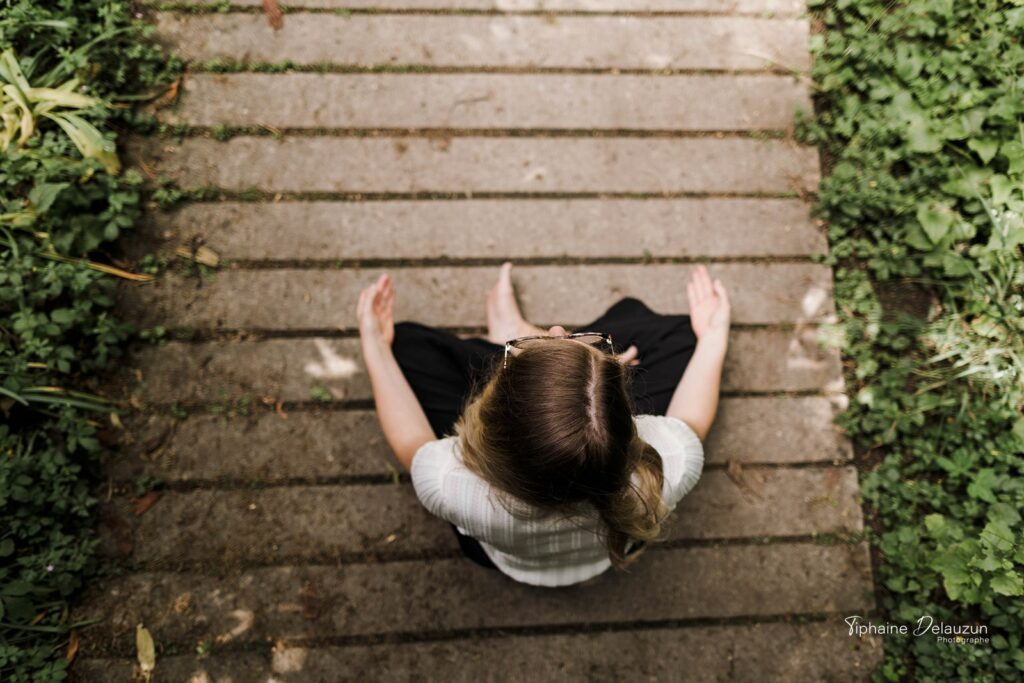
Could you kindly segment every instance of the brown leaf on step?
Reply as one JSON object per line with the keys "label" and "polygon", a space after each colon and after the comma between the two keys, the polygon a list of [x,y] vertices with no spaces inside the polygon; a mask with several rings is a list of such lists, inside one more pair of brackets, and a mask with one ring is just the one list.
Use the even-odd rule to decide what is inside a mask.
{"label": "brown leaf on step", "polygon": [[301,601],[303,617],[309,621],[313,621],[319,616],[320,606],[316,589],[312,583],[307,581],[299,590],[299,596]]}
{"label": "brown leaf on step", "polygon": [[151,104],[151,108],[155,110],[167,107],[175,103],[179,93],[179,89],[181,81],[180,76],[172,82],[165,91],[158,96]]}
{"label": "brown leaf on step", "polygon": [[80,641],[77,629],[72,629],[70,635],[66,653],[66,662],[72,663],[79,649]]}
{"label": "brown leaf on step", "polygon": [[181,615],[191,610],[193,603],[193,594],[187,591],[175,598],[172,606],[174,613]]}
{"label": "brown leaf on step", "polygon": [[757,481],[758,477],[752,477],[745,473],[740,462],[732,460],[728,460],[726,469],[727,475],[745,496],[759,499],[762,498],[759,490],[761,481]]}
{"label": "brown leaf on step", "polygon": [[276,31],[283,27],[283,15],[278,5],[277,0],[263,0],[262,4],[270,26]]}
{"label": "brown leaf on step", "polygon": [[728,459],[726,472],[729,477],[737,486],[741,486],[744,484],[742,466],[738,461]]}
{"label": "brown leaf on step", "polygon": [[141,516],[153,506],[161,496],[160,492],[156,491],[151,491],[141,497],[135,500],[134,512],[135,516]]}
{"label": "brown leaf on step", "polygon": [[176,255],[183,258],[189,259],[212,268],[218,267],[220,262],[220,258],[218,254],[208,247],[200,245],[194,249],[187,247],[180,247],[176,249]]}

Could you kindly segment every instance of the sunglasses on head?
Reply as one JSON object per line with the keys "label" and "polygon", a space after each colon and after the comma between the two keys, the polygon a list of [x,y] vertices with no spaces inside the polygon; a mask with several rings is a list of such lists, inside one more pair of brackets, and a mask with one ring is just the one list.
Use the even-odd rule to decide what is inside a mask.
{"label": "sunglasses on head", "polygon": [[509,357],[518,355],[523,350],[540,343],[554,339],[569,340],[580,342],[599,349],[607,353],[612,353],[612,338],[608,334],[593,332],[578,332],[566,335],[552,336],[543,335],[522,337],[506,341],[504,349],[503,367],[507,367]]}

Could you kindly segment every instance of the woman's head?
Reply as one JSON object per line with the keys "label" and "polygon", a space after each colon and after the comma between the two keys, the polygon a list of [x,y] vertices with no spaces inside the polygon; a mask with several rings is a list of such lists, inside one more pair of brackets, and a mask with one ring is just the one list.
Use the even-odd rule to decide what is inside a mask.
{"label": "woman's head", "polygon": [[[627,368],[613,356],[585,343],[562,339],[536,341],[508,359],[470,403],[457,427],[466,463],[494,487],[539,509],[573,511],[582,503],[591,503],[599,513],[613,563],[624,564],[628,540],[656,540],[665,509],[661,499],[662,474],[660,456],[637,436],[629,397]],[[551,328],[552,335],[565,334],[561,328]]]}

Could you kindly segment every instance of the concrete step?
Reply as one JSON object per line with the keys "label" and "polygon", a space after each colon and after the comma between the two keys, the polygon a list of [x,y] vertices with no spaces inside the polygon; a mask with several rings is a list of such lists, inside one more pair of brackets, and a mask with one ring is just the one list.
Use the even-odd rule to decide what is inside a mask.
{"label": "concrete step", "polygon": [[196,15],[161,12],[155,14],[156,38],[185,60],[224,60],[249,63],[331,64],[373,67],[377,65],[476,68],[683,69],[720,70],[777,68],[802,71],[809,69],[808,20],[726,16],[660,17],[616,16],[474,16],[453,14],[354,14],[347,16],[319,13],[289,13],[280,30],[275,31],[261,14],[217,13]]}
{"label": "concrete step", "polygon": [[150,213],[148,229],[135,240],[140,244],[132,250],[139,255],[156,251],[168,256],[197,238],[228,260],[443,259],[521,259],[562,257],[613,258],[761,257],[824,254],[828,248],[824,232],[811,220],[808,204],[795,199],[743,198],[683,198],[634,200],[565,200],[381,201],[347,202],[315,201],[189,203],[174,211]]}
{"label": "concrete step", "polygon": [[222,574],[144,572],[116,578],[93,588],[73,613],[73,620],[97,619],[101,622],[82,631],[83,652],[132,654],[136,624],[146,624],[159,644],[191,647],[203,640],[220,643],[332,638],[407,633],[429,641],[432,635],[467,629],[481,629],[634,623],[659,620],[754,617],[807,613],[862,614],[873,607],[867,545],[778,543],[770,544],[651,550],[626,573],[609,573],[593,583],[556,591],[519,584],[496,571],[483,569],[462,558],[358,564],[270,567]]}
{"label": "concrete step", "polygon": [[[577,682],[649,680],[659,681],[678,680],[683,671],[688,682],[707,683],[726,681],[863,681],[882,657],[881,638],[849,638],[841,619],[834,617],[820,623],[772,623],[548,635],[514,635],[438,641],[321,647],[281,644],[268,653],[232,652],[205,658],[184,655],[158,658],[157,674],[173,681],[302,681],[306,683],[334,683],[340,679],[390,682],[407,681],[411,671],[430,672],[431,676],[458,683],[494,682],[511,680]],[[76,670],[88,680],[98,683],[119,683],[130,679],[131,660],[87,659],[76,662]]]}
{"label": "concrete step", "polygon": [[[682,12],[747,13],[769,15],[798,14],[806,10],[804,0],[294,0],[281,4],[291,9],[315,9],[424,10],[530,11],[615,12]],[[177,0],[176,5],[198,7],[216,5],[215,0]],[[231,5],[241,7],[261,7],[263,0],[232,0]],[[166,3],[161,0],[144,0],[141,4],[159,6]]]}
{"label": "concrete step", "polygon": [[[283,415],[260,409],[250,416],[195,414],[179,420],[164,412],[125,419],[127,430],[123,448],[112,460],[107,471],[118,481],[131,481],[144,476],[167,482],[211,481],[221,480],[278,483],[300,480],[312,481],[350,477],[391,477],[397,468],[372,410],[292,411]],[[832,398],[820,396],[789,397],[728,397],[721,400],[718,419],[704,446],[706,463],[720,465],[730,461],[746,464],[786,464],[816,462],[841,462],[850,459],[850,445],[832,421],[835,409]],[[206,408],[231,411],[226,405]]]}
{"label": "concrete step", "polygon": [[186,188],[216,187],[233,191],[356,193],[453,193],[461,195],[488,193],[729,193],[799,193],[816,189],[819,178],[818,151],[787,140],[764,140],[739,137],[652,138],[524,137],[411,137],[373,138],[318,136],[287,137],[239,136],[222,143],[210,138],[186,138],[178,145],[162,139],[135,140],[130,144],[128,157],[145,165],[153,173]]}
{"label": "concrete step", "polygon": [[792,77],[773,74],[664,76],[531,74],[265,74],[259,73],[213,74],[198,73],[183,80],[183,96],[177,109],[161,111],[160,120],[199,126],[260,125],[277,128],[554,129],[714,131],[784,130],[793,126],[795,107],[812,112],[807,86]]}
{"label": "concrete step", "polygon": [[[124,286],[121,290],[122,308],[141,326],[281,330],[357,328],[355,305],[361,290],[374,282],[382,272],[391,272],[396,288],[395,320],[411,319],[429,325],[482,328],[485,324],[485,296],[495,282],[497,267],[422,267],[395,269],[224,269],[207,278],[188,278],[171,273],[150,284]],[[578,327],[596,319],[616,302],[627,295],[641,298],[651,309],[664,313],[685,313],[688,309],[685,286],[694,267],[690,264],[521,265],[512,272],[524,317],[540,325],[559,324]],[[832,276],[829,266],[798,262],[794,263],[724,263],[711,265],[712,276],[720,278],[732,295],[732,321],[737,324],[765,324],[824,321],[833,313]]]}
{"label": "concrete step", "polygon": [[[337,400],[371,400],[370,385],[362,365],[358,339],[307,339],[273,339],[251,342],[169,343],[159,346],[141,347],[124,369],[122,394],[133,393],[144,403],[168,406],[172,402],[207,404],[204,410],[224,412],[237,403],[311,401],[324,388]],[[821,350],[815,328],[799,330],[747,329],[733,330],[724,371],[723,390],[727,392],[757,392],[842,391],[842,383],[838,350]],[[138,382],[134,370],[141,371],[142,380]]]}
{"label": "concrete step", "polygon": [[[173,567],[184,558],[196,562],[277,564],[299,562],[323,562],[367,554],[406,557],[435,552],[457,552],[456,540],[448,524],[427,512],[418,501],[410,484],[292,486],[242,490],[165,491],[157,503],[140,517],[131,514],[131,501],[113,502],[107,514],[118,514],[134,533],[133,560],[149,567]],[[857,491],[857,473],[853,467],[808,468],[747,468],[738,476],[717,468],[706,471],[697,487],[681,501],[668,535],[673,540],[752,538],[859,532],[863,527]]]}

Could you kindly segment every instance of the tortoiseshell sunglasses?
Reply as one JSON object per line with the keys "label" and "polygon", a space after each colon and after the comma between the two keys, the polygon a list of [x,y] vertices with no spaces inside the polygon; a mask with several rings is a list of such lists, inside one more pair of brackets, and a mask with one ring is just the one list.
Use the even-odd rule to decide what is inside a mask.
{"label": "tortoiseshell sunglasses", "polygon": [[508,358],[517,354],[532,344],[553,339],[566,339],[581,342],[595,347],[609,354],[613,352],[612,338],[608,334],[593,332],[579,332],[560,336],[530,336],[513,339],[506,342],[504,347],[503,368],[507,367]]}

